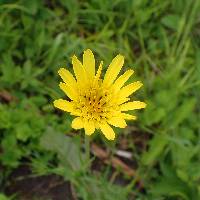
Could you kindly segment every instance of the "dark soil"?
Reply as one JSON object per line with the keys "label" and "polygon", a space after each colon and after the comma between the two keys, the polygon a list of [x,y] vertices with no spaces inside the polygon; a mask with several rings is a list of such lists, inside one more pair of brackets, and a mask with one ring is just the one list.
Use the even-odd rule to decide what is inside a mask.
{"label": "dark soil", "polygon": [[17,198],[15,199],[24,200],[74,200],[71,190],[70,183],[66,181],[64,181],[62,177],[56,175],[40,176],[34,177],[30,177],[31,173],[31,171],[26,166],[22,166],[20,167],[14,171],[10,177],[9,185],[6,187],[5,192],[8,195],[12,195],[16,194]]}

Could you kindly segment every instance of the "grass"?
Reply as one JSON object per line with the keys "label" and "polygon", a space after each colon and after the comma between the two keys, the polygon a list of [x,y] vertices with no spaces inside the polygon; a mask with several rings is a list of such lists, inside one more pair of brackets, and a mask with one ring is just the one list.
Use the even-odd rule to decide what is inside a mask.
{"label": "grass", "polygon": [[[91,0],[87,1],[73,0],[46,1],[32,0],[28,1],[22,0],[0,0],[0,7],[0,167],[0,200],[15,198],[16,194],[12,194],[13,197],[6,197],[6,188],[11,184],[9,180],[10,174],[21,165],[28,165],[32,170],[32,175],[37,176],[51,174],[61,175],[64,179],[72,183],[77,199],[88,200],[92,199],[107,200],[120,199],[155,200],[200,200],[200,167],[200,146],[199,142],[200,136],[199,113],[200,109],[198,101],[200,97],[200,35],[199,31],[200,17],[199,13],[200,5],[199,0],[177,0],[155,1],[137,0],[132,1],[126,0],[107,1],[103,0]],[[106,142],[100,135],[95,134],[91,140],[114,153],[126,142],[125,149],[131,152],[132,160],[135,164],[134,169],[143,183],[142,190],[134,178],[120,174],[120,183],[112,182],[110,177],[113,172],[120,173],[120,169],[115,171],[109,164],[105,165],[101,159],[102,169],[96,173],[88,168],[89,163],[84,163],[84,154],[81,150],[83,134],[71,137],[64,136],[72,133],[70,116],[56,112],[52,105],[53,100],[63,95],[58,88],[58,78],[57,71],[62,65],[71,68],[70,57],[75,53],[80,57],[83,50],[88,48],[93,49],[99,63],[101,58],[107,66],[115,54],[122,53],[126,58],[126,69],[131,68],[136,72],[134,78],[143,81],[144,87],[136,96],[145,99],[148,105],[143,113],[138,113],[138,121],[129,124],[128,129],[118,131],[117,141],[113,143]],[[136,133],[138,133],[141,145],[136,145]]]}

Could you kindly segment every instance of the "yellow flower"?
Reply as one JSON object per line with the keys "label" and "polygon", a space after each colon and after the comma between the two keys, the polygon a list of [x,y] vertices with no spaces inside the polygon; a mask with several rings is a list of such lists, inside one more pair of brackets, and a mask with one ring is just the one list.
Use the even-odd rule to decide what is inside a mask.
{"label": "yellow flower", "polygon": [[72,127],[75,129],[85,128],[85,134],[90,135],[94,133],[95,129],[100,129],[108,140],[112,140],[115,138],[115,134],[110,125],[121,128],[125,128],[127,125],[125,120],[133,120],[137,118],[132,115],[125,113],[125,111],[145,108],[146,106],[145,102],[135,101],[128,101],[130,100],[129,96],[141,87],[142,83],[138,81],[132,83],[124,86],[126,82],[133,73],[133,70],[128,70],[118,78],[117,77],[124,63],[124,58],[122,55],[118,55],[113,59],[106,72],[104,79],[101,79],[101,75],[103,62],[101,62],[96,73],[95,72],[95,59],[91,50],[87,49],[83,55],[83,63],[80,62],[75,55],[72,58],[73,69],[75,76],[75,78],[67,69],[61,68],[58,72],[63,81],[59,85],[61,89],[70,99],[70,101],[59,99],[54,101],[54,105],[55,107],[67,112],[76,117],[72,122]]}

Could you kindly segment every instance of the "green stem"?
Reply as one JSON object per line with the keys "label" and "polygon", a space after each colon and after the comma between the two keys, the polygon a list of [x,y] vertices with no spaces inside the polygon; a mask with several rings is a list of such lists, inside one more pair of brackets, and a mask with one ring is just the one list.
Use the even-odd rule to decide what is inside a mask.
{"label": "green stem", "polygon": [[88,164],[90,161],[90,140],[89,136],[85,135],[85,148],[86,160]]}

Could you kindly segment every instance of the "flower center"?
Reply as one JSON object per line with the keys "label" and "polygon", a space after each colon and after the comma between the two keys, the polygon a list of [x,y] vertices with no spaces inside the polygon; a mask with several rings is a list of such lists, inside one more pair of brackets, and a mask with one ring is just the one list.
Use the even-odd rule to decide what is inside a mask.
{"label": "flower center", "polygon": [[80,91],[80,94],[78,102],[76,103],[76,107],[79,112],[81,116],[88,120],[94,120],[100,122],[98,121],[106,120],[111,117],[112,117],[112,113],[114,108],[114,104],[112,102],[112,96],[113,98],[112,92],[107,90],[100,85],[99,85],[95,87],[90,87],[84,90],[85,91]]}

